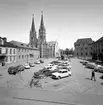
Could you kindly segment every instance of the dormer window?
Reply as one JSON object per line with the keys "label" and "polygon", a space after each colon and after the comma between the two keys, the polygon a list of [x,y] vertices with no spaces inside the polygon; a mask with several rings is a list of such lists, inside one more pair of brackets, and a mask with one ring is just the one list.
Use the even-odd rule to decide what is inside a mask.
{"label": "dormer window", "polygon": [[20,44],[23,46],[25,44]]}

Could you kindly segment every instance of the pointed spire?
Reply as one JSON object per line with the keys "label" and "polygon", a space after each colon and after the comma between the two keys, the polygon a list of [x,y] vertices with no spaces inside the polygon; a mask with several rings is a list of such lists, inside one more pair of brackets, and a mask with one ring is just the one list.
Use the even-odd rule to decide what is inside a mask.
{"label": "pointed spire", "polygon": [[32,14],[32,23],[31,28],[31,32],[34,32],[35,30],[34,18],[34,14]]}
{"label": "pointed spire", "polygon": [[41,11],[41,18],[40,29],[45,30],[45,28],[43,18],[43,11]]}

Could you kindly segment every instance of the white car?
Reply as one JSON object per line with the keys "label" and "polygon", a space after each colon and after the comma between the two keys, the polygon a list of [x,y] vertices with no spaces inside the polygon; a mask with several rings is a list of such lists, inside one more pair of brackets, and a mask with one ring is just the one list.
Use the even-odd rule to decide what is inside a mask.
{"label": "white car", "polygon": [[50,66],[48,69],[52,71],[55,70],[57,70],[57,65],[52,65],[54,66]]}
{"label": "white car", "polygon": [[93,69],[97,72],[99,72],[103,73],[103,66],[99,65],[98,65]]}
{"label": "white car", "polygon": [[30,65],[27,63],[23,65],[25,68],[26,69],[30,69]]}
{"label": "white car", "polygon": [[52,73],[52,78],[57,79],[62,79],[60,78],[71,76],[71,74],[72,74],[70,70],[64,69],[59,69],[58,72]]}
{"label": "white car", "polygon": [[33,63],[37,64],[40,64],[40,61],[38,60]]}
{"label": "white car", "polygon": [[44,68],[48,69],[53,66],[55,65],[53,64],[49,64],[44,67]]}

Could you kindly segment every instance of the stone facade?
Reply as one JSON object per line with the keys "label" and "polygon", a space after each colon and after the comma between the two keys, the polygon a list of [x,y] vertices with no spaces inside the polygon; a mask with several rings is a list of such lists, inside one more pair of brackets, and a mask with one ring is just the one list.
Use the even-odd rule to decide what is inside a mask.
{"label": "stone facade", "polygon": [[91,38],[82,38],[84,39],[79,39],[74,43],[75,51],[75,56],[80,57],[91,58],[92,56],[92,44],[93,42]]}
{"label": "stone facade", "polygon": [[[34,17],[32,20],[32,25],[31,29],[32,29],[30,32],[30,40],[29,44],[34,46],[38,48],[40,52],[40,58],[46,58],[55,57],[59,55],[58,44],[57,42],[53,43],[50,42],[50,43],[46,41],[46,30],[44,25],[43,16],[43,12],[42,12],[41,16],[40,29],[39,27],[38,39],[36,36],[36,32],[34,22]],[[31,40],[34,38],[36,40]],[[35,46],[36,45],[38,46]]]}

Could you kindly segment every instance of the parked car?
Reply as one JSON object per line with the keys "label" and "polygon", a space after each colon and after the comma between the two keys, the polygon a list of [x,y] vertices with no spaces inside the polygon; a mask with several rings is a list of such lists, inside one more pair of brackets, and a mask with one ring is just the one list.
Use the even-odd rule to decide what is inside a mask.
{"label": "parked car", "polygon": [[84,65],[85,65],[90,62],[85,60],[81,63]]}
{"label": "parked car", "polygon": [[96,64],[94,63],[88,62],[86,65],[87,69],[88,68],[94,69],[96,66]]}
{"label": "parked car", "polygon": [[97,66],[93,69],[97,72],[103,73],[103,66],[99,65]]}
{"label": "parked car", "polygon": [[54,66],[47,67],[47,69],[52,71],[57,70],[57,65],[52,65]]}
{"label": "parked car", "polygon": [[24,64],[25,69],[30,69],[30,67],[28,63]]}
{"label": "parked car", "polygon": [[59,69],[58,72],[52,73],[52,78],[57,79],[62,79],[60,78],[71,76],[71,74],[72,74],[70,70],[64,69]]}
{"label": "parked car", "polygon": [[44,68],[48,69],[49,68],[55,64],[47,64]]}
{"label": "parked car", "polygon": [[8,68],[8,72],[11,76],[12,74],[15,75],[19,72],[15,66],[12,66]]}
{"label": "parked car", "polygon": [[44,63],[44,61],[42,60],[38,60],[41,62],[39,63]]}
{"label": "parked car", "polygon": [[29,63],[30,68],[31,67],[34,67],[36,65],[33,63]]}
{"label": "parked car", "polygon": [[33,63],[37,64],[40,64],[40,61],[38,60]]}
{"label": "parked car", "polygon": [[25,67],[22,65],[17,65],[16,67],[18,71],[24,71]]}

